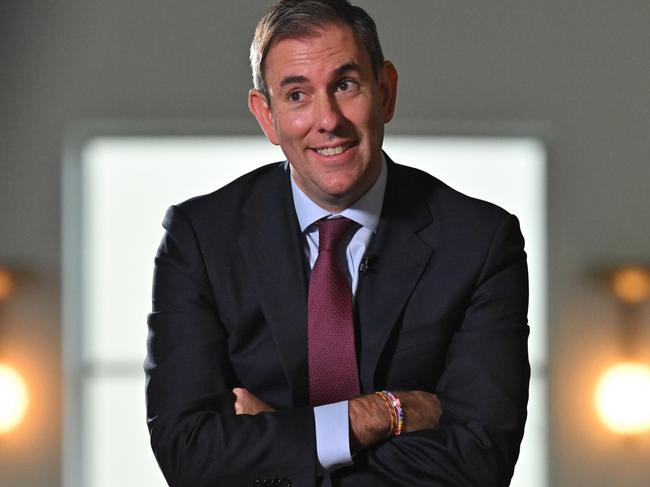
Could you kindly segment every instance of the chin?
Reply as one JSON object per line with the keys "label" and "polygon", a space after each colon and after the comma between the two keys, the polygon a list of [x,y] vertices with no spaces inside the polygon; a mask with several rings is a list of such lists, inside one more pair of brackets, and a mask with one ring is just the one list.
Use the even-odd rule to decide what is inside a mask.
{"label": "chin", "polygon": [[351,181],[347,180],[345,181],[332,181],[331,183],[327,183],[322,186],[324,192],[334,198],[340,199],[354,192],[354,188],[359,186],[360,180]]}

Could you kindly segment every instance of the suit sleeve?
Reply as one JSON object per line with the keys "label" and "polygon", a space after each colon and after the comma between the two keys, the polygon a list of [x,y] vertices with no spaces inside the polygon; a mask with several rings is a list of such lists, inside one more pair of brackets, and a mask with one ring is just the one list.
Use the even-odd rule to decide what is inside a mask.
{"label": "suit sleeve", "polygon": [[453,336],[448,349],[444,371],[435,391],[442,403],[443,413],[438,428],[395,437],[361,454],[355,459],[356,470],[340,471],[334,485],[347,486],[361,485],[463,487],[503,487],[509,485],[518,455],[526,418],[530,372],[527,349],[528,276],[523,241],[516,218],[509,214],[497,228],[461,324]]}
{"label": "suit sleeve", "polygon": [[145,362],[147,410],[147,418],[153,452],[167,481],[171,487],[229,486],[252,485],[259,479],[276,479],[278,485],[284,485],[280,479],[292,480],[292,485],[311,486],[316,483],[316,465],[313,411],[310,407],[252,415],[234,415],[234,397],[230,389],[236,385],[228,356],[228,336],[220,320],[192,224],[180,208],[171,207],[162,223],[166,230],[155,260],[152,312],[149,317],[148,354]]}

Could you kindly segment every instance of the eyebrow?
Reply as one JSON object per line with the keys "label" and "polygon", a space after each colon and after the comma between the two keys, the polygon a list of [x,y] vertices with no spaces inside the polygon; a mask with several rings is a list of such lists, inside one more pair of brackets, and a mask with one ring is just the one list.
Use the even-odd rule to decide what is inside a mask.
{"label": "eyebrow", "polygon": [[[305,83],[309,80],[305,76],[301,75],[290,75],[283,78],[280,83],[280,87],[283,88],[288,85],[295,84]],[[346,63],[340,66],[333,71],[336,76],[341,76],[352,71],[360,72],[360,67],[357,63],[351,62],[350,63]]]}
{"label": "eyebrow", "polygon": [[357,63],[351,62],[344,64],[336,69],[334,73],[338,76],[340,76],[352,71],[360,72],[360,67]]}
{"label": "eyebrow", "polygon": [[280,87],[282,88],[288,85],[293,84],[303,83],[307,82],[307,78],[305,76],[299,75],[291,75],[283,78],[280,83]]}

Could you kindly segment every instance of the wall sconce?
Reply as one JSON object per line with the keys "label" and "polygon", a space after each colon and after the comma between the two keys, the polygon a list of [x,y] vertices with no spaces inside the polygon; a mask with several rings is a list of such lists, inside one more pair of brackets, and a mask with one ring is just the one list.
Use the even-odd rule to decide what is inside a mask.
{"label": "wall sconce", "polygon": [[27,409],[28,399],[27,388],[25,383],[20,374],[11,367],[0,363],[0,434],[4,434],[9,432],[19,425],[24,417]]}
{"label": "wall sconce", "polygon": [[640,316],[641,307],[650,299],[650,266],[626,266],[608,273],[608,279],[611,289],[621,306],[621,321],[620,325],[623,351],[625,360],[610,367],[603,373],[598,382],[595,393],[595,401],[598,414],[603,423],[613,432],[628,435],[642,434],[650,431],[650,366],[639,359],[637,351],[639,346]]}
{"label": "wall sconce", "polygon": [[[11,431],[20,424],[26,414],[28,403],[28,390],[25,382],[19,373],[12,367],[6,364],[0,363],[0,435]],[[11,273],[6,269],[0,268],[0,307],[9,297],[13,289],[13,281]]]}
{"label": "wall sconce", "polygon": [[640,434],[650,431],[650,366],[637,362],[623,362],[615,365],[606,370],[598,382],[595,398],[599,416],[605,425],[612,431],[622,434]]}
{"label": "wall sconce", "polygon": [[650,298],[650,269],[639,266],[627,266],[614,271],[610,278],[610,282],[613,293],[621,302],[627,305],[634,306],[641,305]]}

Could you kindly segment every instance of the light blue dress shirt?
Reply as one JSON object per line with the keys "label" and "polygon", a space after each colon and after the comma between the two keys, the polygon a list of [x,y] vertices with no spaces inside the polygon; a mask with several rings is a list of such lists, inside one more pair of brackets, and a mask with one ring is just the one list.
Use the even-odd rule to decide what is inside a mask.
{"label": "light blue dress shirt", "polygon": [[[295,208],[301,231],[305,238],[304,246],[305,254],[312,270],[318,255],[319,231],[314,223],[324,218],[343,216],[357,223],[358,227],[345,247],[341,251],[341,260],[345,259],[347,263],[348,277],[354,298],[358,282],[359,267],[370,241],[378,226],[383,203],[387,175],[386,162],[382,154],[382,166],[379,176],[371,188],[358,200],[339,214],[334,214],[320,207],[298,188],[292,176],[291,184]],[[314,407],[317,454],[319,462],[323,468],[330,471],[352,463],[349,441],[348,401]]]}

